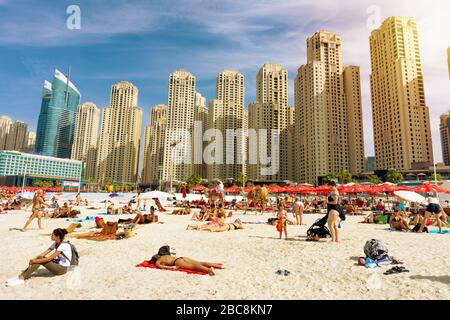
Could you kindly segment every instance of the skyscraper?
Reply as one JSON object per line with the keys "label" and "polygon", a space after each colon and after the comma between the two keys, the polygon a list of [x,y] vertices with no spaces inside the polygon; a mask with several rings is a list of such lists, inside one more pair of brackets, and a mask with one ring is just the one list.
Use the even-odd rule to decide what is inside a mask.
{"label": "skyscraper", "polygon": [[450,166],[450,110],[446,113],[441,115],[440,118],[440,133],[441,141],[442,155],[444,163],[446,166]]}
{"label": "skyscraper", "polygon": [[[267,180],[284,180],[288,179],[289,169],[289,162],[288,133],[287,129],[288,123],[288,71],[279,64],[264,64],[259,71],[256,78],[256,102],[250,104],[248,111],[249,144],[248,147],[248,174],[250,179]],[[258,159],[252,159],[253,147],[251,140],[251,129],[255,129],[257,133],[261,129],[267,129],[266,146],[259,133],[257,134],[258,138],[257,149]],[[274,136],[274,146],[272,146],[272,130],[278,133],[278,136]],[[276,172],[271,171],[267,172],[261,170],[269,167],[274,168]],[[270,158],[265,161],[263,154]],[[274,154],[272,158],[272,151]]]}
{"label": "skyscraper", "polygon": [[10,117],[6,116],[0,116],[0,150],[5,150],[6,142],[10,129],[11,123],[12,125],[12,120]]}
{"label": "skyscraper", "polygon": [[432,142],[430,128],[429,111],[425,101],[425,97],[417,27],[414,19],[405,17],[390,17],[385,20],[380,27],[372,32],[370,38],[370,45],[372,73],[370,77],[371,83],[372,111],[376,164],[377,169],[388,169],[409,170],[417,165],[424,166],[429,166],[433,164]]}
{"label": "skyscraper", "polygon": [[45,81],[42,93],[41,109],[38,121],[36,143],[36,152],[43,155],[54,156],[62,158],[70,158],[73,140],[76,111],[80,100],[81,94],[72,82],[62,73],[55,68],[54,76],[52,83]]}
{"label": "skyscraper", "polygon": [[348,169],[353,174],[364,172],[364,156],[359,68],[354,66],[344,67],[342,60],[342,42],[340,36],[327,31],[320,31],[307,39],[307,63],[299,68],[294,86],[295,90],[295,106],[297,147],[296,152],[296,179],[302,182],[318,183],[318,177]]}
{"label": "skyscraper", "polygon": [[192,137],[195,114],[196,84],[196,79],[192,74],[185,70],[179,70],[170,74],[169,79],[168,91],[167,120],[167,127],[165,140],[163,176],[163,180],[168,181],[186,181],[189,176],[194,173],[194,168],[193,159],[196,158],[193,151]]}
{"label": "skyscraper", "polygon": [[9,132],[6,139],[5,150],[12,150],[17,151],[24,152],[28,151],[28,145],[27,124],[24,122],[18,120],[11,124]]}
{"label": "skyscraper", "polygon": [[224,70],[216,77],[216,99],[210,101],[208,109],[208,129],[218,129],[223,138],[222,145],[222,150],[217,150],[221,159],[216,159],[221,163],[214,163],[209,166],[208,175],[208,179],[221,179],[234,178],[240,173],[246,174],[246,139],[245,135],[246,129],[244,115],[244,77],[240,72],[232,70]]}
{"label": "skyscraper", "polygon": [[100,111],[94,103],[90,102],[86,102],[78,106],[78,110],[76,116],[74,139],[71,155],[71,159],[83,161],[85,165],[84,179],[95,179],[97,145],[98,139],[98,130],[100,118]]}
{"label": "skyscraper", "polygon": [[450,45],[447,49],[447,55],[448,65],[449,79],[450,77]]}
{"label": "skyscraper", "polygon": [[207,167],[203,160],[202,154],[206,143],[202,138],[204,133],[207,128],[208,116],[208,110],[206,107],[206,98],[202,96],[200,92],[196,92],[195,96],[194,111],[194,122],[198,127],[196,128],[194,123],[194,129],[192,139],[193,161],[193,173],[194,173],[203,178],[206,178],[207,172]]}
{"label": "skyscraper", "polygon": [[97,166],[96,175],[97,181],[105,181],[105,179],[111,179],[116,182],[121,183],[136,183],[137,177],[141,130],[142,122],[142,110],[138,106],[138,89],[133,84],[126,81],[123,81],[112,85],[109,107],[105,107],[102,112],[101,128],[98,142],[97,153]]}
{"label": "skyscraper", "polygon": [[164,155],[165,137],[167,125],[167,106],[164,104],[157,104],[151,110],[150,125],[145,128],[145,135],[144,140],[142,182],[145,183],[154,183],[160,181],[162,178],[162,174]]}
{"label": "skyscraper", "polygon": [[36,132],[30,132],[28,133],[28,137],[27,144],[28,148],[27,152],[34,152],[35,148],[36,134]]}

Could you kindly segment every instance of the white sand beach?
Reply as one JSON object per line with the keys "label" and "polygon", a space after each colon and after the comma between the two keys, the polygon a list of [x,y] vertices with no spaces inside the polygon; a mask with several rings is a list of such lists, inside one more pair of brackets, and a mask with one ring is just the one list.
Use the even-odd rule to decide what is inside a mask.
{"label": "white sand beach", "polygon": [[[13,231],[9,228],[21,228],[31,212],[17,212],[0,215],[0,237],[2,241],[2,256],[0,264],[0,299],[284,299],[450,299],[450,234],[425,234],[394,232],[388,230],[388,225],[360,224],[362,216],[348,216],[340,229],[342,242],[338,245],[329,244],[324,240],[317,242],[305,242],[306,230],[321,215],[305,215],[306,226],[288,226],[289,240],[278,240],[275,227],[263,224],[245,224],[244,230],[216,233],[186,230],[186,226],[191,223],[190,216],[173,216],[159,212],[159,218],[164,224],[139,225],[134,238],[100,242],[68,238],[77,248],[80,254],[80,265],[73,271],[56,278],[43,268],[22,286],[5,288],[4,281],[16,275],[27,266],[28,260],[46,249],[51,243],[50,237],[39,235],[70,224],[66,219],[43,219],[44,230],[37,230],[37,221],[33,222],[27,232]],[[185,256],[198,260],[224,263],[226,269],[217,271],[214,277],[135,267],[139,263],[152,257],[164,243],[174,247],[178,256]],[[372,238],[380,239],[387,245],[390,255],[402,260],[409,273],[382,275],[391,266],[369,269],[357,265],[357,257],[364,256],[363,247],[366,241]],[[235,213],[233,219],[238,217],[244,222],[266,221],[272,214],[257,215],[251,212],[246,215]],[[82,216],[93,215],[106,210],[88,210],[81,206]],[[275,274],[280,267],[291,272],[289,276]],[[111,222],[128,216],[104,216]],[[94,226],[94,222],[86,222],[82,225],[86,227]]]}

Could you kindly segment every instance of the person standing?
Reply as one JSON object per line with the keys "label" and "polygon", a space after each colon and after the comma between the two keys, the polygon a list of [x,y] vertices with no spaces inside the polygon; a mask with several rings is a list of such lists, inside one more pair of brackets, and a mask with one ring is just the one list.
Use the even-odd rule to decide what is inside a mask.
{"label": "person standing", "polygon": [[296,219],[296,224],[299,225],[304,225],[302,222],[302,218],[304,210],[304,203],[297,197],[296,196],[295,201],[293,206],[293,210],[294,216]]}
{"label": "person standing", "polygon": [[285,238],[286,240],[288,236],[287,233],[287,229],[286,227],[287,223],[286,218],[287,220],[287,215],[285,210],[284,208],[284,204],[281,200],[278,205],[278,211],[276,228],[279,233],[279,239],[282,239],[282,235],[284,230]]}
{"label": "person standing", "polygon": [[336,183],[332,180],[329,185],[331,186],[331,191],[327,199],[327,211],[328,217],[327,222],[330,230],[331,236],[331,243],[338,243],[339,241],[338,227],[339,219],[338,203],[339,199],[339,193],[336,187]]}

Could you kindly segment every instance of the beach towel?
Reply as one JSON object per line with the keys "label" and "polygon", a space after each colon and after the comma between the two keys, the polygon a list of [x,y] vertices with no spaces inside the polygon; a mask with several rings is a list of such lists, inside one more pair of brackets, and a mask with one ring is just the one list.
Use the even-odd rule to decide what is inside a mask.
{"label": "beach towel", "polygon": [[179,267],[176,268],[178,269],[162,269],[158,268],[155,264],[150,264],[149,261],[145,261],[141,263],[135,266],[138,267],[142,267],[156,269],[162,270],[177,271],[183,272],[189,274],[206,275],[209,273],[205,272],[187,269]]}
{"label": "beach towel", "polygon": [[428,231],[430,232],[428,233],[435,234],[450,234],[450,230],[442,230],[440,233],[438,229],[433,229]]}
{"label": "beach towel", "polygon": [[78,222],[78,223],[90,221],[94,221],[94,217],[92,216],[88,216],[84,218],[67,219],[67,221],[74,222]]}

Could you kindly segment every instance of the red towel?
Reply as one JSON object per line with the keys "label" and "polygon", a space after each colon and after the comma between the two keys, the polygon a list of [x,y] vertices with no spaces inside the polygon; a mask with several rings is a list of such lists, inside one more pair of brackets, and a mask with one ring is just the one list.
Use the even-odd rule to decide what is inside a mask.
{"label": "red towel", "polygon": [[155,264],[150,264],[150,262],[149,261],[145,261],[141,263],[135,266],[138,267],[142,267],[156,269],[164,270],[177,271],[186,272],[184,273],[193,274],[204,275],[208,274],[207,272],[192,270],[179,267],[176,268],[178,269],[162,269],[158,268]]}

